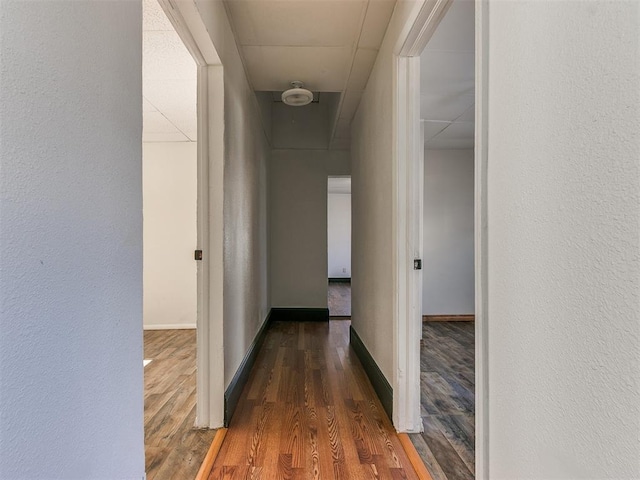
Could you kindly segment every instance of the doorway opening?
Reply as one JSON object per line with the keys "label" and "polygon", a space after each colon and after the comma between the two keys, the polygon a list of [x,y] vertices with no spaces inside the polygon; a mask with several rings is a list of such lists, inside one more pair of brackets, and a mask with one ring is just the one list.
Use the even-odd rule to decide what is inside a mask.
{"label": "doorway opening", "polygon": [[327,205],[328,287],[327,299],[330,319],[351,319],[351,176],[333,176],[328,178],[327,199]]}
{"label": "doorway opening", "polygon": [[198,216],[198,116],[197,112],[198,66],[158,0],[144,0],[143,5],[143,270],[144,385],[145,410],[144,414],[145,470],[148,479],[193,478],[214,436],[213,431],[195,429],[197,397],[197,330],[200,296],[194,252],[197,248],[199,223]]}
{"label": "doorway opening", "polygon": [[420,364],[421,432],[410,435],[434,479],[475,479],[475,392],[475,294],[476,290],[475,237],[475,3],[468,0],[451,0],[446,6],[439,22],[419,55],[421,149],[423,174],[422,203],[422,286]]}

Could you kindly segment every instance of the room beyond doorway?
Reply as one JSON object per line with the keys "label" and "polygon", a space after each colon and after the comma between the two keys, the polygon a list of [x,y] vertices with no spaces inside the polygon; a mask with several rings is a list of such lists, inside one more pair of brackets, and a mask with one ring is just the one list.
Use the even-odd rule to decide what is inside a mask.
{"label": "room beyond doorway", "polygon": [[328,287],[328,302],[329,314],[331,319],[350,318],[351,314],[351,287],[350,280],[343,281],[337,280],[329,280]]}
{"label": "room beyond doorway", "polygon": [[351,314],[351,176],[340,176],[338,177],[329,177],[327,185],[327,265],[328,279],[327,299],[330,317],[334,319],[342,318],[350,318]]}
{"label": "room beyond doorway", "polygon": [[475,188],[475,4],[466,0],[451,0],[445,13],[420,56],[420,87],[423,166],[422,229],[422,333],[420,347],[420,389],[422,432],[413,434],[412,439],[434,480],[471,480],[475,478],[475,417],[476,411],[475,344],[476,273]]}

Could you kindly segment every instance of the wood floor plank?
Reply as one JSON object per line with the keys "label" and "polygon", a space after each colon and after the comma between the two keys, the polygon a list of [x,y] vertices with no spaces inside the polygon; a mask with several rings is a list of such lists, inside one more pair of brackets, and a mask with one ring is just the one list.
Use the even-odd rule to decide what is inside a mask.
{"label": "wood floor plank", "polygon": [[446,476],[447,480],[469,480],[474,478],[473,474],[459,456],[455,450],[434,421],[432,417],[428,417],[423,420],[424,431],[422,435]]}
{"label": "wood floor plank", "polygon": [[178,478],[190,479],[195,477],[214,437],[216,431],[195,429],[195,408],[196,334],[195,330],[159,330],[144,332],[144,357],[153,361],[144,368],[145,386],[145,468],[148,480],[170,480]]}
{"label": "wood floor plank", "polygon": [[475,428],[474,424],[475,406],[475,326],[473,322],[425,322],[423,326],[423,336],[421,340],[421,410],[425,433],[410,435],[411,439],[434,480],[465,480],[474,478],[475,462]]}
{"label": "wood floor plank", "polygon": [[421,433],[411,434],[409,436],[415,448],[426,467],[433,480],[447,480],[446,474],[442,470],[426,442]]}
{"label": "wood floor plank", "polygon": [[302,479],[416,479],[415,473],[378,401],[358,360],[349,348],[349,322],[342,321],[338,328],[333,322],[296,324],[277,322],[271,326],[258,359],[265,364],[254,367],[261,375],[250,375],[248,384],[240,399],[237,412],[232,421],[226,437],[208,480],[227,478]]}
{"label": "wood floor plank", "polygon": [[328,286],[328,294],[327,296],[329,313],[331,317],[337,317],[341,318],[346,317],[350,317],[351,313],[351,286],[350,282],[339,282],[329,281]]}

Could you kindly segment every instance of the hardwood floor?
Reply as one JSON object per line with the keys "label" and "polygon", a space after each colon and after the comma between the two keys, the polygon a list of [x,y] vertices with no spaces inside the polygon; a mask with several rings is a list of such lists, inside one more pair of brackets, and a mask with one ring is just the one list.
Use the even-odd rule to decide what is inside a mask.
{"label": "hardwood floor", "polygon": [[276,479],[386,479],[417,478],[392,427],[348,342],[349,321],[292,323],[275,322],[270,328],[253,371],[245,388],[209,480],[245,478]]}
{"label": "hardwood floor", "polygon": [[144,419],[145,423],[145,466],[148,480],[194,479],[215,434],[215,430],[199,430],[193,428],[195,418],[196,330],[156,330],[144,332],[144,351],[145,359],[153,359],[144,369],[145,395]]}
{"label": "hardwood floor", "polygon": [[351,317],[351,287],[350,283],[329,281],[328,288],[328,301],[329,315],[332,317]]}
{"label": "hardwood floor", "polygon": [[423,322],[423,336],[421,344],[421,401],[424,432],[410,436],[416,448],[431,474],[434,480],[466,480],[474,478],[475,432],[474,420],[475,416],[474,322]]}

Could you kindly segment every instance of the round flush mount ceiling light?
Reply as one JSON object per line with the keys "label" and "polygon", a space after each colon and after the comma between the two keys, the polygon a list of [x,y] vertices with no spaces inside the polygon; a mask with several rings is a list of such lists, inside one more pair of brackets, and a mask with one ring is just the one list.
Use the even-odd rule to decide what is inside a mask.
{"label": "round flush mount ceiling light", "polygon": [[312,102],[313,98],[313,93],[308,90],[303,88],[303,83],[299,81],[292,81],[291,84],[292,88],[283,92],[281,98],[284,103],[290,106],[303,106],[308,104]]}

